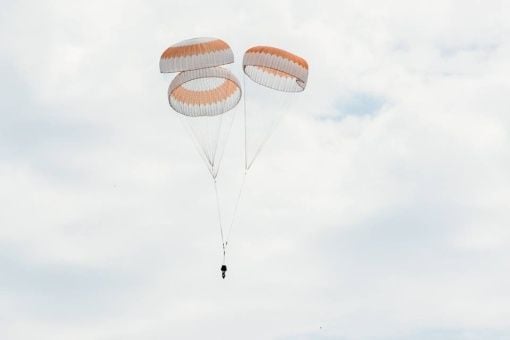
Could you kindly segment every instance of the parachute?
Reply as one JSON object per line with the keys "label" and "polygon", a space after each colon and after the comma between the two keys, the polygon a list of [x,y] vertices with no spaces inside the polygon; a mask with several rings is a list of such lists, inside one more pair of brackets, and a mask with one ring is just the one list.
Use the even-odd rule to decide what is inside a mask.
{"label": "parachute", "polygon": [[[289,52],[274,47],[258,46],[247,49],[243,59],[244,105],[244,147],[245,163],[243,179],[235,205],[228,233],[224,235],[221,210],[216,179],[218,175],[223,154],[234,119],[234,109],[241,100],[242,94],[241,84],[232,72],[222,66],[233,63],[234,55],[229,45],[224,40],[208,37],[185,40],[168,47],[161,56],[159,64],[161,73],[178,73],[171,82],[168,89],[168,99],[170,107],[179,114],[180,119],[188,131],[205,163],[214,183],[223,253],[223,264],[221,268],[223,279],[227,268],[225,264],[226,250],[248,170],[271,134],[278,120],[273,110],[251,104],[248,111],[245,77],[248,77],[256,86],[253,92],[253,104],[267,103],[271,106],[275,102],[265,99],[276,95],[277,99],[285,98],[285,94],[300,92],[305,89],[308,76],[308,65],[305,60]],[[263,92],[260,98],[256,98],[259,91]]]}
{"label": "parachute", "polygon": [[182,41],[171,46],[164,51],[160,59],[160,73],[171,73],[194,70],[211,67],[226,65],[234,62],[234,56],[230,47],[227,43],[220,39],[208,37],[201,37]]}
{"label": "parachute", "polygon": [[229,71],[219,67],[214,67],[182,72],[178,74],[170,84],[168,92],[169,104],[175,111],[181,114],[181,119],[190,132],[204,159],[213,179],[217,177],[223,153],[234,117],[233,112],[228,112],[237,105],[241,98],[241,89],[238,79]]}
{"label": "parachute", "polygon": [[279,91],[288,92],[300,92],[304,90],[306,86],[308,75],[308,64],[306,60],[282,49],[266,46],[257,46],[249,49],[245,52],[243,60],[243,69],[246,75],[255,82],[259,84]]}
{"label": "parachute", "polygon": [[165,50],[161,56],[159,65],[161,73],[172,73],[179,72],[170,85],[168,91],[168,98],[170,106],[180,114],[181,120],[190,133],[213,179],[217,177],[223,152],[234,117],[233,113],[228,112],[238,104],[241,97],[241,86],[236,77],[228,70],[219,66],[233,63],[234,55],[229,45],[221,39],[206,37],[185,40],[171,46]]}
{"label": "parachute", "polygon": [[[252,82],[260,86],[251,88],[249,101],[246,82],[244,81],[245,94],[244,98],[245,108],[244,112],[245,130],[245,170],[248,171],[274,130],[285,111],[293,94],[304,90],[306,86],[308,77],[308,64],[306,60],[285,50],[268,46],[254,46],[245,52],[243,60],[243,77],[247,76]],[[252,103],[253,109],[247,107],[247,102]]]}

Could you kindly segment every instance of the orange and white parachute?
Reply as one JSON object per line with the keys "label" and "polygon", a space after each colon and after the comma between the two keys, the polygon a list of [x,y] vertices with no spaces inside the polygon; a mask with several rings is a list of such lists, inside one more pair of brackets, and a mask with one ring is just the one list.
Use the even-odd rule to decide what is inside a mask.
{"label": "orange and white parachute", "polygon": [[213,178],[218,175],[219,167],[234,115],[230,112],[240,101],[242,93],[240,84],[236,77],[228,69],[220,67],[234,62],[234,55],[229,45],[224,40],[208,37],[202,37],[185,40],[170,46],[162,53],[159,64],[161,73],[178,73],[170,84],[168,91],[169,104],[176,112],[180,113],[181,120],[188,129]]}
{"label": "orange and white parachute", "polygon": [[251,48],[246,51],[243,59],[243,69],[246,75],[255,82],[261,85],[277,90],[287,92],[300,92],[305,89],[308,77],[308,64],[306,60],[289,52],[278,48],[266,46],[257,46]]}
{"label": "orange and white parachute", "polygon": [[214,116],[222,114],[234,108],[238,103],[241,97],[241,87],[236,77],[229,71],[223,68],[215,67],[201,69],[179,73],[170,84],[168,92],[169,102],[170,106],[176,111],[184,115],[193,117],[204,116]]}
{"label": "orange and white parachute", "polygon": [[224,41],[220,39],[208,37],[203,37],[199,38],[195,38],[182,41],[171,46],[164,51],[160,59],[160,73],[172,73],[193,70],[230,64],[234,62],[234,55],[229,45]]}
{"label": "orange and white parachute", "polygon": [[308,64],[306,60],[290,52],[272,46],[254,46],[245,51],[243,62],[243,76],[247,76],[255,85],[263,85],[250,87],[245,81],[244,95],[245,105],[245,170],[249,169],[276,127],[283,114],[287,111],[287,107],[293,94],[303,91],[307,85],[308,77]]}

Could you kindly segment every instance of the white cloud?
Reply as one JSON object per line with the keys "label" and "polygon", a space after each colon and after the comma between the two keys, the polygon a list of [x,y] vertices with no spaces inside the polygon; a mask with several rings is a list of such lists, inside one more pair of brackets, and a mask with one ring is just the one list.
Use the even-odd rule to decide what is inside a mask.
{"label": "white cloud", "polygon": [[[504,1],[381,2],[373,1],[311,3],[304,1],[215,2],[65,1],[6,2],[0,17],[1,109],[0,184],[0,338],[8,340],[43,339],[349,339],[504,339],[510,337],[508,288],[510,181],[508,72],[510,68],[508,6]],[[311,63],[308,88],[290,110],[249,174],[231,244],[227,281],[219,279],[221,256],[213,189],[207,172],[165,97],[169,79],[158,73],[158,59],[164,48],[177,41],[199,35],[220,36],[233,46],[238,61],[231,68],[237,75],[243,50],[255,44],[273,44],[296,52]],[[226,215],[241,177],[233,158],[223,165],[222,189]],[[232,158],[242,137],[239,118],[227,150]],[[360,106],[371,114],[359,114]]]}

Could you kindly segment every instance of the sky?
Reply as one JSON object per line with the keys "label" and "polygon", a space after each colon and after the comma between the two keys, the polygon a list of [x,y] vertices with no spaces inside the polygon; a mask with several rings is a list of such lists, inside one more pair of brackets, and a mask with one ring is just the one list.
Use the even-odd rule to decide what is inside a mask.
{"label": "sky", "polygon": [[[510,5],[508,1],[288,1],[134,1],[3,0],[0,17],[0,339],[4,340],[264,339],[287,340],[510,340],[510,95]],[[269,45],[287,49],[309,60],[310,70],[307,88],[289,108],[248,175],[230,244],[227,279],[220,279],[221,251],[213,187],[208,173],[175,112],[168,106],[166,91],[171,77],[159,74],[159,57],[168,45],[197,36],[216,36],[230,43],[237,61],[227,67],[239,76],[243,51],[254,45]],[[241,118],[236,120],[219,177],[227,216],[241,175],[232,160],[240,149]]]}

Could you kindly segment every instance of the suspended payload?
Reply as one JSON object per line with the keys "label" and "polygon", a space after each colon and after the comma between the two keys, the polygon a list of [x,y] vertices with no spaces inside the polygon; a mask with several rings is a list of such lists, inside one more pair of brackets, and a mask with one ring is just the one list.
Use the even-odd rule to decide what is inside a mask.
{"label": "suspended payload", "polygon": [[208,37],[200,37],[182,41],[171,46],[164,51],[160,59],[160,73],[171,73],[194,70],[230,64],[234,62],[234,55],[229,45],[224,41],[220,39]]}

